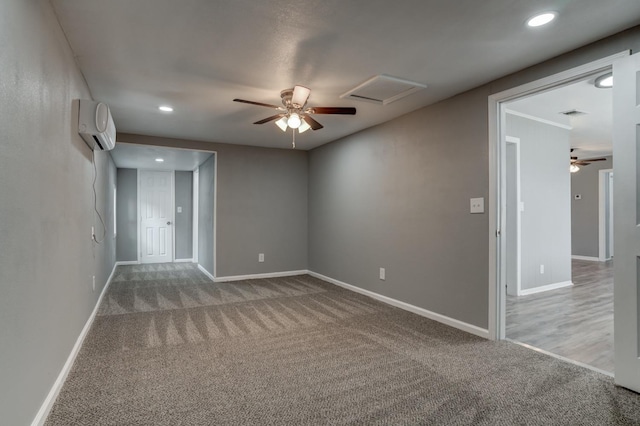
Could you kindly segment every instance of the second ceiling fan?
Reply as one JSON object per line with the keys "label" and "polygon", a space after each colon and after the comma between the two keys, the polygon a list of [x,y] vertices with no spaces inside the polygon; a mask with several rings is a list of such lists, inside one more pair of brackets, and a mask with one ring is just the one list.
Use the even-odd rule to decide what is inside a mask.
{"label": "second ceiling fan", "polygon": [[298,85],[291,89],[286,89],[281,91],[281,96],[282,106],[275,105],[241,99],[237,98],[233,101],[276,109],[279,113],[258,121],[252,124],[262,124],[276,120],[276,124],[281,130],[285,131],[289,128],[296,129],[301,133],[309,129],[316,130],[322,129],[323,125],[310,116],[313,114],[329,114],[352,115],[356,115],[356,108],[350,107],[305,107],[311,91],[311,89]]}

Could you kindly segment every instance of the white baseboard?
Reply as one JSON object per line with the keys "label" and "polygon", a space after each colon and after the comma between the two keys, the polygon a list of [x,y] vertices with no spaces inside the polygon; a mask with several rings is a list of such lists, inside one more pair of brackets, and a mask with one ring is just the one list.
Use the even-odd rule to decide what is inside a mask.
{"label": "white baseboard", "polygon": [[596,257],[586,256],[576,255],[572,255],[571,258],[576,260],[595,261],[601,261],[600,258]]}
{"label": "white baseboard", "polygon": [[565,281],[563,282],[559,282],[546,285],[538,287],[527,289],[521,289],[519,296],[524,296],[556,289],[573,286],[572,281]]}
{"label": "white baseboard", "polygon": [[116,262],[110,274],[90,316],[86,322],[72,349],[70,354],[52,387],[31,424],[31,426],[43,426],[48,415],[70,371],[89,330],[94,320],[101,302],[114,276],[118,262]]}
{"label": "white baseboard", "polygon": [[211,279],[211,281],[216,281],[215,277],[201,265],[198,263],[197,265],[199,270],[203,272],[207,277]]}
{"label": "white baseboard", "polygon": [[218,277],[213,280],[216,282],[225,282],[255,279],[272,278],[292,276],[308,274],[310,272],[306,270],[298,270],[296,271],[287,271],[270,273],[266,273],[245,275],[230,276],[222,277]]}
{"label": "white baseboard", "polygon": [[192,258],[188,258],[190,259],[174,259],[174,263],[192,263],[194,262]]}
{"label": "white baseboard", "polygon": [[317,273],[309,271],[308,274],[317,278],[347,289],[367,296],[380,301],[416,314],[436,321],[472,334],[488,339],[489,335],[488,330],[428,310],[367,290],[363,289]]}
{"label": "white baseboard", "polygon": [[117,266],[124,265],[139,265],[140,263],[140,262],[136,260],[137,261],[118,261],[114,264]]}

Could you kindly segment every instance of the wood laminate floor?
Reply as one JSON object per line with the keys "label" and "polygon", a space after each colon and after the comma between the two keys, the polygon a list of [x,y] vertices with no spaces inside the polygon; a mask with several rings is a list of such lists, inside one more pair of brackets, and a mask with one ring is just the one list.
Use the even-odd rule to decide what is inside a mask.
{"label": "wood laminate floor", "polygon": [[614,372],[613,323],[613,261],[599,262],[572,260],[572,279],[574,286],[526,296],[507,296],[506,331],[508,338],[584,363],[609,372]]}

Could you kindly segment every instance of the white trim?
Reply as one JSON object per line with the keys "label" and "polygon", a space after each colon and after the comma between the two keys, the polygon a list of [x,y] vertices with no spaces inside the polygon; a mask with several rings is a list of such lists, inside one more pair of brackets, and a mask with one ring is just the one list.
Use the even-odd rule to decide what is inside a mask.
{"label": "white trim", "polygon": [[552,357],[581,367],[586,368],[613,378],[614,374],[612,373],[572,359],[570,359],[536,347],[531,345],[514,340],[507,338],[505,340],[518,345]]}
{"label": "white trim", "polygon": [[194,263],[193,259],[191,258],[187,258],[189,259],[174,259],[173,263]]}
{"label": "white trim", "polygon": [[385,303],[419,315],[441,323],[484,338],[489,338],[489,334],[488,330],[430,311],[377,293],[357,287],[312,271],[308,271],[309,275],[347,289],[351,291],[359,293]]}
{"label": "white trim", "polygon": [[518,116],[524,118],[542,123],[553,126],[568,130],[572,130],[573,128],[572,126],[559,123],[523,113],[506,108],[504,112],[511,115]]}
{"label": "white trim", "polygon": [[138,261],[118,261],[114,264],[117,266],[122,265],[138,265],[141,263]]}
{"label": "white trim", "polygon": [[586,78],[610,69],[616,60],[630,55],[630,51],[626,50],[610,56],[537,80],[493,94],[488,97],[489,143],[489,196],[488,204],[489,212],[489,314],[488,322],[489,326],[489,338],[494,339],[504,339],[506,334],[505,327],[505,308],[504,263],[502,259],[504,250],[504,239],[500,237],[500,230],[504,228],[504,219],[505,197],[501,190],[504,184],[504,151],[502,147],[505,136],[505,102],[531,94],[540,92]]}
{"label": "white trim", "polygon": [[528,289],[522,289],[519,296],[525,296],[542,292],[573,286],[573,281],[564,281],[541,286]]}
{"label": "white trim", "polygon": [[64,365],[57,378],[31,424],[31,426],[40,426],[44,424],[49,413],[55,401],[61,390],[78,354],[86,336],[92,325],[102,300],[112,280],[118,265],[116,262],[103,288],[91,314],[87,320],[76,341]]}
{"label": "white trim", "polygon": [[198,261],[198,231],[199,223],[198,225],[199,213],[199,167],[193,170],[193,196],[192,194],[193,200],[192,207],[193,211],[192,228],[192,251],[193,261],[197,263]]}
{"label": "white trim", "polygon": [[269,273],[254,274],[220,277],[214,279],[215,282],[226,282],[246,280],[253,279],[257,279],[272,278],[294,276],[301,275],[310,274],[310,272],[306,270],[296,270],[294,271],[288,271]]}
{"label": "white trim", "polygon": [[217,257],[218,252],[217,249],[217,195],[218,171],[218,157],[217,152],[214,152],[214,172],[213,176],[214,182],[214,188],[213,201],[214,205],[212,206],[213,210],[213,252],[214,250],[213,259],[213,275],[217,277],[217,264],[218,266]]}
{"label": "white trim", "polygon": [[197,265],[199,270],[203,272],[211,281],[215,281],[215,280],[214,276],[201,265],[198,263]]}
{"label": "white trim", "polygon": [[598,262],[601,261],[598,257],[586,256],[576,255],[572,255],[571,258],[577,260],[590,261],[594,261]]}

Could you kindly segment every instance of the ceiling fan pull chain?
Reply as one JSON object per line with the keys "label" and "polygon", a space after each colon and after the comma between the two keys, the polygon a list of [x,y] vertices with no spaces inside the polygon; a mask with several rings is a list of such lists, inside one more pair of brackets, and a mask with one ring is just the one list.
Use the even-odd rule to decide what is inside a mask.
{"label": "ceiling fan pull chain", "polygon": [[294,149],[296,148],[295,141],[295,129],[292,129],[293,140],[292,143],[292,148]]}

